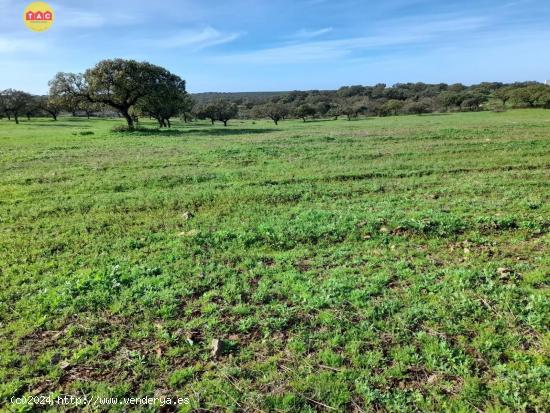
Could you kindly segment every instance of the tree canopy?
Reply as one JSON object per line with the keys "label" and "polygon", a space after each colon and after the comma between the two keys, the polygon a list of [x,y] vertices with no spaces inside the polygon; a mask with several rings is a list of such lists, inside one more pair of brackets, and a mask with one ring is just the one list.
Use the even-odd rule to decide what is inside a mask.
{"label": "tree canopy", "polygon": [[[84,74],[58,73],[50,83],[50,95],[59,97],[77,107],[82,100],[107,105],[117,110],[126,119],[129,130],[134,128],[134,119],[129,111],[132,107],[139,104],[158,115],[162,113],[161,119],[166,121],[166,116],[171,113],[173,108],[179,105],[172,100],[181,101],[181,95],[185,93],[185,81],[161,67],[147,62],[139,62],[134,60],[116,59],[101,61],[91,68],[86,70]],[[163,95],[167,97],[162,103],[159,97]]]}
{"label": "tree canopy", "polygon": [[289,110],[287,106],[280,103],[269,102],[258,107],[255,114],[259,117],[266,117],[272,119],[276,126],[279,121],[285,118],[289,114]]}
{"label": "tree canopy", "polygon": [[27,109],[34,103],[32,95],[28,93],[19,90],[9,89],[0,92],[0,107],[2,111],[9,117],[13,116],[16,124],[19,124],[19,116],[23,114],[27,113]]}
{"label": "tree canopy", "polygon": [[196,116],[200,119],[209,119],[213,125],[215,121],[219,121],[223,122],[224,126],[227,126],[227,122],[231,119],[236,117],[239,113],[239,109],[237,104],[223,99],[219,99],[200,106],[195,110]]}

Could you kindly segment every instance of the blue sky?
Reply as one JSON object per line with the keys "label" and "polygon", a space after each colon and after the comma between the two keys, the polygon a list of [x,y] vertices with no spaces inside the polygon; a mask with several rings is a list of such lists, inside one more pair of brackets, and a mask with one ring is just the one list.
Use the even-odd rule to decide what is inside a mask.
{"label": "blue sky", "polygon": [[41,33],[30,32],[23,24],[22,15],[28,1],[0,0],[0,89],[12,87],[35,93],[46,93],[48,80],[58,71],[83,71],[101,59],[117,57],[145,60],[164,66],[185,79],[191,92],[214,91],[259,91],[305,89],[332,89],[344,85],[406,82],[410,81],[475,83],[482,81],[550,80],[550,0],[390,0],[380,1],[358,0],[256,0],[173,0],[141,1],[134,0],[50,1],[55,13],[55,23],[49,31]]}

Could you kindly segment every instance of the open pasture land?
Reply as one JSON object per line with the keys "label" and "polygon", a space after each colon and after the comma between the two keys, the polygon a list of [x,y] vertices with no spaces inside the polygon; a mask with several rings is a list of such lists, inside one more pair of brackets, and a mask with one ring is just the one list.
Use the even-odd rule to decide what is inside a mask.
{"label": "open pasture land", "polygon": [[[304,122],[231,121],[229,126],[176,122],[172,130],[116,133],[109,129],[123,121],[71,118],[22,120],[20,125],[0,119],[0,397],[58,393],[106,397],[181,396],[191,400],[180,411],[379,412],[550,412],[550,279],[549,232],[550,218],[550,110],[521,110],[502,113],[474,113]],[[129,411],[128,405],[72,406],[73,411]],[[12,411],[35,411],[37,407],[3,404]],[[140,407],[135,411],[157,411],[156,406]],[[61,411],[70,407],[53,406],[42,410]]]}

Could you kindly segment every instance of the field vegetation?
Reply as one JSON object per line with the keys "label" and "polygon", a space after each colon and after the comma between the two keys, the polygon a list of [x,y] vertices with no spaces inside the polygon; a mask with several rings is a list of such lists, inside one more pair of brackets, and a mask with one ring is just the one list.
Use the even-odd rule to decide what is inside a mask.
{"label": "field vegetation", "polygon": [[[115,132],[124,120],[69,117],[0,120],[0,399],[33,394],[70,394],[107,397],[177,395],[191,399],[180,411],[377,412],[546,412],[550,410],[550,285],[549,224],[550,112],[540,109],[380,117],[355,120],[306,119],[274,123],[270,120],[232,120],[227,127],[207,121],[173,121],[170,129],[157,129],[159,122],[143,117],[133,132]],[[125,406],[80,407],[71,411],[128,411]],[[38,407],[4,404],[11,411],[36,411]],[[59,411],[60,407],[42,407],[43,411]],[[138,411],[159,411],[153,405]],[[279,107],[278,121],[287,113]]]}

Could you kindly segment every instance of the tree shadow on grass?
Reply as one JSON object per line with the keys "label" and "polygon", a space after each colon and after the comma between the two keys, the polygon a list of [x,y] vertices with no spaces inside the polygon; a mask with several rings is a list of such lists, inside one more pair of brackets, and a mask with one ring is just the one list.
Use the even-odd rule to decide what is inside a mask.
{"label": "tree shadow on grass", "polygon": [[269,128],[223,128],[225,129],[218,128],[212,129],[186,129],[185,131],[189,133],[196,134],[210,135],[221,136],[225,136],[249,134],[258,134],[275,132],[280,131],[279,129]]}
{"label": "tree shadow on grass", "polygon": [[336,121],[335,119],[331,118],[322,118],[318,119],[309,119],[305,122],[302,121],[301,124],[316,123],[332,122]]}
{"label": "tree shadow on grass", "polygon": [[417,116],[422,117],[430,117],[445,116],[449,116],[453,114],[454,113],[464,113],[462,112],[445,112],[441,113],[429,113],[417,114]]}
{"label": "tree shadow on grass", "polygon": [[[66,128],[70,128],[74,129],[77,125],[73,124],[66,124],[62,123],[62,122],[58,123],[54,121],[51,121],[51,123],[47,122],[30,122],[25,125],[30,126],[36,126],[53,127]],[[93,126],[87,125],[79,125],[77,126],[81,129],[91,129],[92,127]]]}
{"label": "tree shadow on grass", "polygon": [[206,129],[163,129],[165,130],[157,129],[141,128],[131,132],[113,132],[122,136],[146,136],[169,137],[201,135],[204,136],[223,136],[246,135],[269,133],[279,131],[278,129],[272,129],[268,128],[264,129],[232,129],[228,128],[220,129],[214,128],[210,129],[204,128]]}

